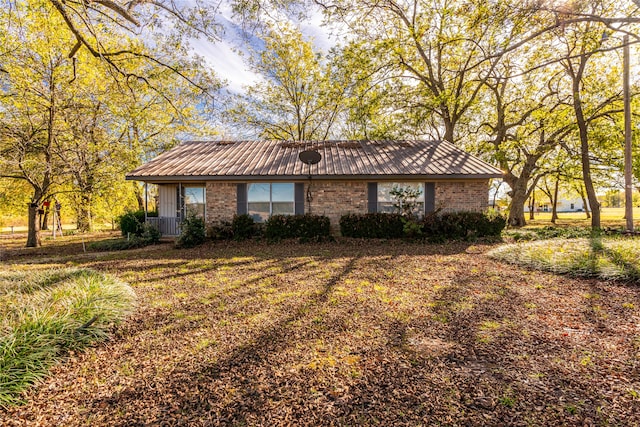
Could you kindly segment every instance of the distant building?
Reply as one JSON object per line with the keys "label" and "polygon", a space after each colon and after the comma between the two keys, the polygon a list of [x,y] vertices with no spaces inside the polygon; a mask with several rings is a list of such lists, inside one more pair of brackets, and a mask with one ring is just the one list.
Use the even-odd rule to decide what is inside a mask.
{"label": "distant building", "polygon": [[[559,198],[557,205],[557,212],[581,212],[585,210],[583,202],[581,198],[567,199]],[[553,206],[549,201],[544,202],[540,202],[536,201],[536,212],[552,212]],[[525,207],[525,212],[529,212],[530,205],[526,204]]]}

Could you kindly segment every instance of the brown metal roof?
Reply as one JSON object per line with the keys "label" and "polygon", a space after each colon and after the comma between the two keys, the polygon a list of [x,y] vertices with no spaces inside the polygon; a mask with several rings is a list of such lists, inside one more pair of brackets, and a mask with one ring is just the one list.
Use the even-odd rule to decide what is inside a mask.
{"label": "brown metal roof", "polygon": [[[127,179],[155,182],[177,180],[271,180],[305,178],[310,175],[327,179],[356,179],[413,178],[438,179],[453,178],[458,179],[497,178],[502,176],[501,171],[445,141],[343,141],[287,142],[270,140],[266,141],[197,141],[185,142],[159,156],[129,173]],[[318,164],[309,166],[301,162],[298,157],[299,153],[306,150],[316,150],[323,156]]]}

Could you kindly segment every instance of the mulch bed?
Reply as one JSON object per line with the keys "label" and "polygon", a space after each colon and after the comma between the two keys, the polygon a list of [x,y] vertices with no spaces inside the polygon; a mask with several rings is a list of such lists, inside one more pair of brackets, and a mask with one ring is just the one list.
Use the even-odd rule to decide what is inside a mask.
{"label": "mulch bed", "polygon": [[168,244],[117,253],[84,253],[76,241],[30,252],[13,246],[4,250],[4,262],[17,268],[35,269],[78,265],[113,274],[132,285],[139,297],[137,314],[114,331],[113,340],[79,354],[73,354],[53,370],[49,379],[25,393],[26,404],[0,412],[0,419],[4,425],[174,425],[195,426],[218,425],[394,425],[512,425],[640,425],[640,285],[575,279],[527,270],[493,261],[483,255],[491,246],[463,244],[427,245],[397,242],[345,240],[337,243],[304,245],[291,242],[209,244],[190,250],[177,250]]}

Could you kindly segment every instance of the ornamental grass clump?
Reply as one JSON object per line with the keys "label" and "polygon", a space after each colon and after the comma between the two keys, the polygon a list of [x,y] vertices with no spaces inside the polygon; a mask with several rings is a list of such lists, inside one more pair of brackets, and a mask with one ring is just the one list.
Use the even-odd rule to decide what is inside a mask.
{"label": "ornamental grass clump", "polygon": [[62,269],[45,272],[0,272],[0,406],[19,403],[21,392],[46,376],[48,370],[71,350],[79,350],[106,338],[111,327],[120,322],[133,310],[135,299],[134,291],[126,284],[110,276],[86,269]]}
{"label": "ornamental grass clump", "polygon": [[540,270],[583,277],[594,277],[606,280],[640,281],[640,238],[626,238],[600,237],[596,236],[589,239],[557,239],[529,242],[523,242],[501,246],[488,253],[489,256],[495,259]]}

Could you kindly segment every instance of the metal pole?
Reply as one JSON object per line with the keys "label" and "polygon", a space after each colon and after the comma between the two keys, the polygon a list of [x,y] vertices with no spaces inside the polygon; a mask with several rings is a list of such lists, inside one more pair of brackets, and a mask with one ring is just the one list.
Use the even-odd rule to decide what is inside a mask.
{"label": "metal pole", "polygon": [[623,81],[624,103],[625,146],[624,153],[625,196],[625,208],[626,228],[628,232],[634,232],[633,211],[633,204],[632,200],[633,194],[632,169],[632,142],[631,119],[631,102],[629,78],[630,59],[629,48],[629,39],[628,35],[624,35],[623,40],[623,50],[624,54],[623,67]]}

